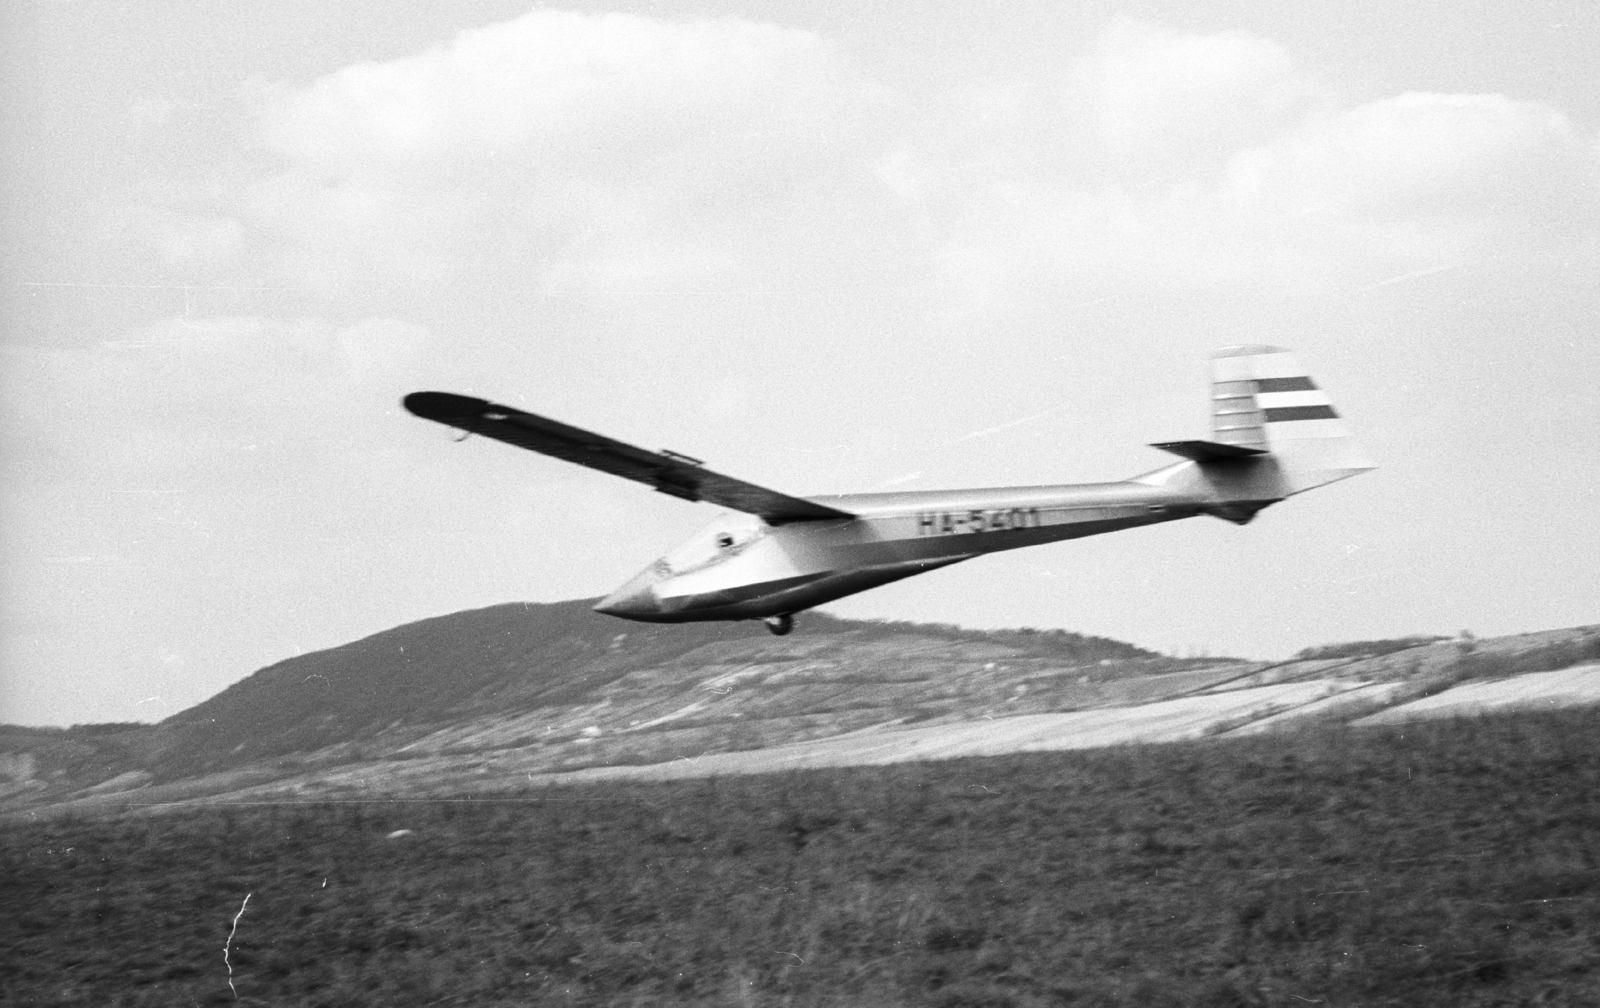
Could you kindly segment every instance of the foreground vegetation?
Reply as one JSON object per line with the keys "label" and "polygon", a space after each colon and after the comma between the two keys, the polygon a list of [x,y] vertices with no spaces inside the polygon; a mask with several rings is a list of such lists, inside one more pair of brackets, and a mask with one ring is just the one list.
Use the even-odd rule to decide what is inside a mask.
{"label": "foreground vegetation", "polygon": [[1599,712],[1583,710],[1364,730],[698,781],[509,792],[497,800],[369,802],[190,809],[162,814],[7,825],[2,842],[8,913],[0,914],[0,984],[12,1004],[87,1005],[926,1005],[946,1008],[1305,1005],[1369,1006],[1584,1005],[1600,1004]]}

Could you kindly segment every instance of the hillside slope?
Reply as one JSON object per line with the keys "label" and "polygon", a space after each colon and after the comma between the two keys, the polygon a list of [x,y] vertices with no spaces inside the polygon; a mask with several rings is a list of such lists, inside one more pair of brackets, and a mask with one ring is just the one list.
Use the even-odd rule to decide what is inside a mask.
{"label": "hillside slope", "polygon": [[[276,663],[157,726],[59,730],[0,729],[0,769],[11,781],[0,794],[4,810],[165,802],[211,797],[362,790],[456,790],[486,786],[505,775],[548,777],[583,769],[592,774],[687,775],[1066,748],[1294,728],[1299,725],[1385,716],[1456,686],[1576,666],[1600,656],[1600,625],[1486,640],[1433,641],[1379,655],[1267,663],[1223,659],[1173,659],[1121,642],[1055,631],[969,631],[947,626],[861,622],[809,613],[803,633],[775,639],[754,624],[624,625],[589,612],[588,601],[498,606],[412,623],[340,647]],[[1550,697],[1580,703],[1600,697],[1600,676],[1574,670]]]}

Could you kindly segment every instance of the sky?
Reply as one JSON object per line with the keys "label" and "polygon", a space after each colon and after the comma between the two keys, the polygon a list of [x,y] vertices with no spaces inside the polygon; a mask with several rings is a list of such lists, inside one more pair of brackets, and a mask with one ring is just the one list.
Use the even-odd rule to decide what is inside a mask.
{"label": "sky", "polygon": [[27,0],[4,12],[3,485],[0,722],[44,724],[161,720],[270,663],[430,616],[510,601],[552,601],[604,594],[717,514],[627,482],[416,420],[398,407],[405,392],[434,388],[502,401],[794,494],[1087,482],[1125,478],[1166,464],[1148,442],[1207,436],[1206,354],[1231,343],[1294,347],[1382,468],[1272,507],[1246,528],[1204,518],[986,557],[831,604],[839,616],[1072,629],[1178,653],[1280,658],[1311,644],[1416,634],[1506,634],[1600,621],[1600,348],[1600,8],[1589,2],[1331,1],[1313,5],[1206,0],[811,3],[740,0],[617,0],[534,7],[496,0],[282,0],[256,5],[178,0]]}

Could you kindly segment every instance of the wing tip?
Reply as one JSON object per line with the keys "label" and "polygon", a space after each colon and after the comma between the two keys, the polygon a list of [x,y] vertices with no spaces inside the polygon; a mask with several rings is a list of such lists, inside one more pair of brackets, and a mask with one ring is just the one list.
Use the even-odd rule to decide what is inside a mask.
{"label": "wing tip", "polygon": [[402,400],[403,407],[412,414],[426,419],[437,420],[447,417],[457,417],[479,413],[491,404],[484,400],[452,393],[433,391],[418,391],[406,395]]}

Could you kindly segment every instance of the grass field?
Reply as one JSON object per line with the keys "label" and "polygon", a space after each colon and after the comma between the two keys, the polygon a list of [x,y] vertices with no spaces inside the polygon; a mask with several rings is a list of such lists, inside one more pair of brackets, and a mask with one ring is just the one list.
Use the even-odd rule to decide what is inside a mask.
{"label": "grass field", "polygon": [[1594,1006],[1600,994],[1600,711],[1583,710],[1358,730],[660,784],[508,792],[502,800],[389,802],[222,808],[5,826],[0,958],[7,1004],[123,1006],[669,1005],[1056,1006]]}

